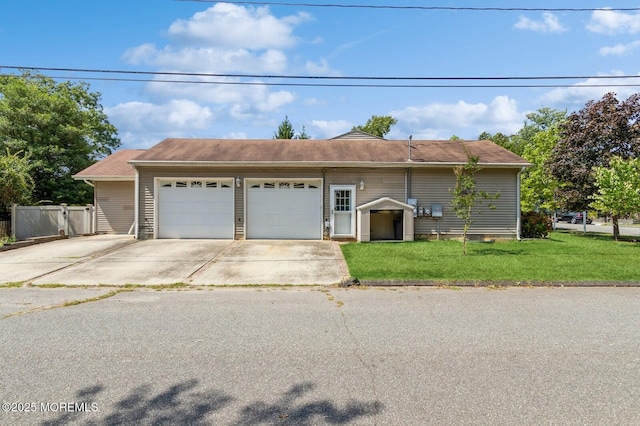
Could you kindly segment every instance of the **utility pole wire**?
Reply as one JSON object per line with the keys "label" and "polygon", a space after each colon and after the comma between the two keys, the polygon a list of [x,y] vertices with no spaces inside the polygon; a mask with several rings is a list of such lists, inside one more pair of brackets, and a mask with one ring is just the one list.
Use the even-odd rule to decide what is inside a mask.
{"label": "utility pole wire", "polygon": [[0,65],[0,71],[4,68],[15,70],[44,71],[89,73],[127,75],[140,75],[186,77],[240,78],[281,79],[336,80],[370,80],[393,81],[495,81],[522,80],[526,81],[535,80],[557,80],[620,79],[640,79],[640,75],[616,75],[600,76],[596,75],[560,76],[432,76],[331,76],[278,75],[266,74],[247,74],[213,73],[174,72],[154,71],[118,70],[79,68],[41,67]]}
{"label": "utility pole wire", "polygon": [[[640,82],[626,84],[622,83],[602,84],[393,84],[371,83],[298,83],[276,82],[240,81],[215,81],[193,80],[171,80],[146,78],[104,77],[83,77],[61,76],[48,76],[55,80],[107,81],[117,82],[171,83],[176,84],[228,85],[247,86],[272,86],[295,87],[331,87],[354,88],[412,88],[416,89],[423,88],[573,88],[622,87],[640,87]],[[0,74],[0,77],[11,76],[17,76],[14,74]]]}
{"label": "utility pole wire", "polygon": [[181,2],[216,3],[226,3],[242,5],[275,6],[300,7],[333,8],[374,9],[416,10],[437,11],[483,11],[506,12],[590,12],[602,10],[612,11],[627,12],[640,11],[640,7],[604,7],[600,8],[552,7],[478,7],[452,6],[424,6],[402,5],[362,5],[331,3],[317,3],[289,2],[270,2],[248,1],[240,1],[230,0],[226,1],[210,0],[175,0]]}

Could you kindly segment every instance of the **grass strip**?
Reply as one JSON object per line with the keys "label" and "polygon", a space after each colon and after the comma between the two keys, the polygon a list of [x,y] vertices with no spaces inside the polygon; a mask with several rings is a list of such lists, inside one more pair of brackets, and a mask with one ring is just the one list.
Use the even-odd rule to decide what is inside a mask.
{"label": "grass strip", "polygon": [[103,300],[111,297],[123,292],[135,291],[131,289],[117,289],[119,290],[114,290],[99,296],[83,299],[74,300],[70,301],[66,301],[60,304],[48,306],[43,306],[34,308],[27,310],[10,313],[0,317],[0,319],[4,319],[25,314],[49,310],[77,305],[92,302]]}

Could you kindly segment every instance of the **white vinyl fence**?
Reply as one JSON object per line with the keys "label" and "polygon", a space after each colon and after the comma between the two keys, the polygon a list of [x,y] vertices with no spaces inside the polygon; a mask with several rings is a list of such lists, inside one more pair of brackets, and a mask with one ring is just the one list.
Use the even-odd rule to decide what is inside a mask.
{"label": "white vinyl fence", "polygon": [[12,209],[12,233],[17,240],[24,240],[29,238],[56,235],[66,235],[70,237],[86,234],[90,234],[95,232],[94,223],[94,205],[80,206],[71,206],[63,205],[31,206],[20,206],[14,205]]}

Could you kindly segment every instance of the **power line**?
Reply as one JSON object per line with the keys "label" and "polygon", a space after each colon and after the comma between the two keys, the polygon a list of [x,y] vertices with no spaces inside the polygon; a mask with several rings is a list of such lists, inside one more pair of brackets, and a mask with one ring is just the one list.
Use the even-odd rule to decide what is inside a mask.
{"label": "power line", "polygon": [[[640,82],[624,84],[623,83],[601,84],[544,84],[393,84],[371,83],[299,83],[277,82],[235,81],[214,81],[192,80],[161,80],[149,78],[145,79],[141,78],[107,77],[82,77],[81,80],[86,81],[134,82],[153,83],[187,84],[210,85],[255,86],[309,87],[329,87],[352,88],[412,88],[416,89],[423,88],[537,88],[572,88],[623,87],[640,87]],[[71,80],[78,79],[78,77],[66,76],[47,76],[55,80]],[[0,74],[0,76],[17,76],[14,74]]]}
{"label": "power line", "polygon": [[[198,77],[221,78],[242,78],[310,80],[347,80],[394,81],[499,81],[520,80],[524,81],[541,80],[577,80],[600,79],[604,80],[611,79],[640,79],[640,75],[624,75],[602,76],[598,75],[556,76],[320,76],[290,75],[256,74],[214,73],[203,73],[156,71],[119,70],[79,68],[45,67],[15,66],[0,65],[0,70],[3,68],[15,70],[42,71],[87,73],[125,75],[169,76],[178,77]],[[119,79],[123,81],[149,81],[186,82],[183,80],[169,80]],[[192,84],[200,81],[191,80]],[[95,77],[91,79],[97,80],[102,79]],[[272,83],[281,85],[285,83]],[[113,78],[109,79],[118,80]]]}
{"label": "power line", "polygon": [[611,7],[603,8],[547,7],[543,8],[539,7],[477,7],[455,6],[425,6],[403,5],[360,5],[333,3],[314,3],[292,2],[270,2],[248,1],[241,1],[229,0],[225,1],[211,0],[175,0],[182,2],[215,3],[226,3],[242,5],[286,6],[291,7],[341,8],[358,9],[382,9],[405,10],[447,11],[489,11],[512,12],[591,12],[603,10],[612,11],[627,12],[640,11],[640,7]]}

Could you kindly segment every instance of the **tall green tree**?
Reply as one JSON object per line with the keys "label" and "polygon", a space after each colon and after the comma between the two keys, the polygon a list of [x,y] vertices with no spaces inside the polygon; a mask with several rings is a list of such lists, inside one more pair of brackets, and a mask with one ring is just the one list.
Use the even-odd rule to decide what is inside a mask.
{"label": "tall green tree", "polygon": [[365,132],[378,137],[383,138],[390,132],[391,127],[397,123],[397,119],[391,116],[379,116],[373,115],[364,125],[354,126],[351,130],[357,130]]}
{"label": "tall green tree", "polygon": [[[606,93],[601,100],[587,102],[584,108],[572,114],[560,125],[559,140],[552,152],[548,162],[548,167],[552,175],[560,182],[555,192],[559,206],[568,210],[586,210],[597,190],[594,167],[609,167],[612,157],[627,159],[640,157],[640,94],[635,94],[623,101],[618,101],[614,93]],[[614,217],[614,227],[618,219]]]}
{"label": "tall green tree", "polygon": [[531,137],[531,142],[524,147],[522,157],[534,165],[524,171],[521,177],[521,209],[526,212],[543,210],[552,211],[556,209],[556,205],[554,197],[555,190],[558,186],[558,182],[549,172],[547,168],[547,164],[553,150],[559,138],[557,125],[536,133]]}
{"label": "tall green tree", "polygon": [[19,76],[0,76],[0,150],[21,151],[28,155],[31,175],[35,185],[33,196],[36,200],[50,200],[55,203],[84,204],[92,201],[92,191],[88,186],[73,180],[72,175],[82,170],[120,146],[116,128],[109,121],[100,103],[101,93],[91,92],[88,83],[59,82],[40,74],[26,72]]}
{"label": "tall green tree", "polygon": [[11,154],[8,148],[5,154],[0,155],[0,211],[8,211],[12,204],[29,204],[34,188],[34,182],[30,174],[30,166],[28,157],[21,152]]}
{"label": "tall green tree", "polygon": [[523,127],[515,134],[508,136],[500,132],[493,135],[487,132],[480,133],[479,140],[490,140],[499,145],[521,156],[522,156],[526,148],[534,142],[533,138],[536,134],[557,126],[566,119],[567,114],[567,110],[557,110],[547,107],[543,107],[534,112],[528,113],[525,120]]}
{"label": "tall green tree", "polygon": [[[454,167],[453,171],[456,177],[456,183],[454,188],[451,192],[452,196],[451,205],[453,211],[457,217],[463,221],[463,254],[467,255],[467,248],[468,232],[473,222],[473,216],[474,212],[479,213],[478,206],[482,204],[485,199],[496,199],[501,195],[498,193],[491,193],[477,189],[476,175],[481,169],[478,156],[473,156],[465,149],[468,160],[466,164]],[[495,209],[495,206],[489,204],[489,209]]]}
{"label": "tall green tree", "polygon": [[500,146],[513,152],[516,152],[517,150],[512,140],[511,141],[512,136],[508,136],[500,132],[495,133],[493,135],[487,132],[482,132],[477,139],[482,140],[490,140]]}
{"label": "tall green tree", "polygon": [[594,167],[594,174],[596,190],[595,194],[591,196],[592,201],[589,205],[598,211],[611,214],[613,218],[613,237],[618,240],[620,233],[617,219],[624,216],[640,212],[640,158],[631,158],[626,160],[619,157],[615,156],[610,159],[609,167],[601,166]]}
{"label": "tall green tree", "polygon": [[285,119],[282,121],[277,130],[274,134],[273,139],[310,139],[310,136],[307,132],[305,126],[302,127],[302,131],[299,133],[296,132],[292,124],[288,118],[288,116],[285,116]]}
{"label": "tall green tree", "polygon": [[278,127],[277,131],[274,134],[273,139],[294,139],[295,135],[295,131],[290,121],[286,115],[285,118]]}

